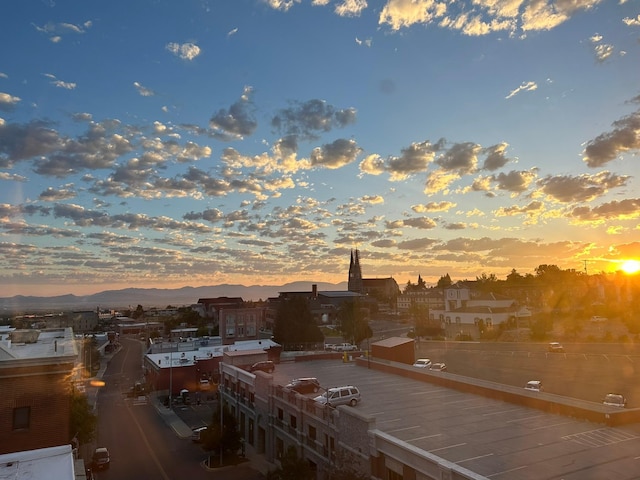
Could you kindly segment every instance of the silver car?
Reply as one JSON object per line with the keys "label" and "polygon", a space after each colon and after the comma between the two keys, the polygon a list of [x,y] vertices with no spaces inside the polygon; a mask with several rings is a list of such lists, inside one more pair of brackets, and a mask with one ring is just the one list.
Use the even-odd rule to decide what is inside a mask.
{"label": "silver car", "polygon": [[314,398],[316,402],[334,407],[340,405],[345,405],[356,406],[361,399],[360,393],[357,387],[350,385],[346,386],[329,388],[325,393]]}

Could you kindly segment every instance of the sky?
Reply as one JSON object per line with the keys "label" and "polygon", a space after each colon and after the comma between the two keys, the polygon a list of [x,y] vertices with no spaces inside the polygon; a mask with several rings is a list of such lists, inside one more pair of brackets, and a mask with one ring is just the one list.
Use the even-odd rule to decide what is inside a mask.
{"label": "sky", "polygon": [[455,281],[486,275],[533,274],[540,264],[592,273],[620,271],[623,261],[640,259],[640,0],[148,0],[124,1],[6,0],[0,10],[0,296],[84,294],[123,288],[173,288],[222,284],[279,285],[294,281],[346,282],[351,249],[358,249],[364,278],[395,278],[401,288],[421,276],[430,285],[447,273]]}

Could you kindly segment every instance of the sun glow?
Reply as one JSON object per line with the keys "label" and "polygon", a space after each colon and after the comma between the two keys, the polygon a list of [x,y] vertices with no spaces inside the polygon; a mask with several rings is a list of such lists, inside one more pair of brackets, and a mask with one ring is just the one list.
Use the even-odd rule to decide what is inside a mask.
{"label": "sun glow", "polygon": [[622,263],[621,268],[625,273],[630,274],[634,274],[640,271],[640,261],[636,260],[627,260]]}

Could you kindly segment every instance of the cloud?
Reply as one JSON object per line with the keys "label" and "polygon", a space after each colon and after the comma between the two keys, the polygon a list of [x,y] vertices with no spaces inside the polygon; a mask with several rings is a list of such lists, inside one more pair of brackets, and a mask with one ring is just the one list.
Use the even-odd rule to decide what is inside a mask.
{"label": "cloud", "polygon": [[257,122],[253,114],[253,107],[250,98],[251,87],[245,87],[243,94],[239,100],[233,104],[227,109],[221,109],[212,116],[209,122],[209,126],[213,131],[213,136],[219,139],[223,140],[242,139],[253,134],[257,127]]}
{"label": "cloud", "polygon": [[303,103],[299,102],[292,102],[292,107],[278,111],[273,117],[271,121],[272,127],[278,131],[286,135],[295,135],[305,139],[314,139],[318,138],[317,132],[328,132],[335,128],[342,128],[350,124],[354,124],[356,120],[356,112],[355,108],[340,109],[328,104],[324,100],[314,99]]}
{"label": "cloud", "polygon": [[537,89],[538,87],[536,83],[532,81],[528,81],[530,82],[524,82],[518,87],[510,92],[505,98],[505,99],[509,99],[513,97],[519,93],[525,91],[533,91]]}
{"label": "cloud", "polygon": [[636,219],[640,218],[640,198],[631,198],[620,201],[614,201],[602,204],[596,207],[584,206],[577,207],[570,211],[568,217],[574,221],[571,223],[584,223],[584,222],[601,224],[609,220],[621,220]]}
{"label": "cloud", "polygon": [[547,176],[537,181],[538,187],[541,193],[545,194],[550,200],[563,203],[584,202],[591,201],[607,193],[610,189],[625,186],[630,178],[629,176],[621,176],[604,171],[594,175],[590,175],[586,174],[577,176],[564,175],[560,176]]}
{"label": "cloud", "polygon": [[475,172],[477,169],[477,155],[482,149],[480,145],[469,142],[455,144],[436,159],[435,163],[439,165],[444,171],[454,171],[461,175]]}
{"label": "cloud", "polygon": [[[9,93],[0,92],[0,111],[10,112],[14,109],[17,104],[21,101],[20,97],[10,95]],[[0,126],[1,128],[1,123]]]}
{"label": "cloud", "polygon": [[39,200],[46,201],[56,201],[65,200],[76,197],[76,192],[69,188],[64,188],[54,189],[53,187],[49,187],[39,195]]}
{"label": "cloud", "polygon": [[615,159],[621,154],[625,152],[640,149],[640,110],[618,120],[613,123],[614,129],[609,132],[601,134],[594,139],[588,142],[583,154],[583,160],[590,168],[598,168]]}
{"label": "cloud", "polygon": [[154,91],[143,86],[138,82],[134,82],[133,84],[136,89],[140,95],[145,97],[150,96],[154,96],[155,92]]}
{"label": "cloud", "polygon": [[234,35],[238,32],[238,28],[237,27],[233,29],[227,33],[228,38],[229,37]]}
{"label": "cloud", "polygon": [[380,13],[378,23],[382,25],[387,25],[394,31],[417,24],[431,25],[435,24],[440,27],[459,31],[470,36],[486,35],[492,32],[508,31],[511,35],[519,29],[523,32],[553,29],[566,21],[578,12],[590,9],[603,0],[586,0],[579,2],[562,0],[514,1],[478,0],[462,2],[457,2],[454,9],[447,4],[436,0],[387,0]]}
{"label": "cloud", "polygon": [[[390,181],[401,181],[417,173],[426,171],[429,164],[433,161],[435,154],[441,146],[438,144],[433,144],[428,141],[418,143],[414,143],[401,151],[401,156],[397,157],[391,157],[386,161],[385,170],[391,174]],[[377,163],[371,162],[364,167],[370,169]]]}
{"label": "cloud", "polygon": [[603,36],[598,34],[594,34],[589,40],[594,44],[594,52],[597,62],[601,63],[608,59],[614,52],[614,48],[612,45],[599,43],[603,40]]}
{"label": "cloud", "polygon": [[456,206],[456,204],[452,202],[446,201],[439,202],[430,202],[426,204],[413,205],[411,208],[415,213],[436,212],[447,211]]}
{"label": "cloud", "polygon": [[59,23],[49,22],[42,26],[32,24],[36,29],[39,32],[49,35],[51,42],[58,43],[62,40],[62,36],[68,34],[84,34],[88,29],[92,27],[92,21],[86,21],[81,24],[75,24],[63,22]]}
{"label": "cloud", "polygon": [[364,203],[375,204],[382,204],[384,203],[384,199],[382,196],[378,195],[368,195],[361,197],[361,199]]}
{"label": "cloud", "polygon": [[625,25],[630,26],[640,26],[640,14],[635,18],[625,17],[622,21]]}
{"label": "cloud", "polygon": [[360,45],[361,46],[371,47],[373,45],[373,41],[372,38],[363,39],[359,39],[357,36],[355,39],[356,44]]}
{"label": "cloud", "polygon": [[535,200],[537,201],[532,201],[528,204],[522,207],[519,206],[503,207],[500,208],[496,211],[494,213],[496,217],[502,217],[515,216],[524,214],[530,217],[539,215],[545,210],[543,202]]}
{"label": "cloud", "polygon": [[201,54],[201,50],[200,47],[193,43],[188,43],[180,44],[171,42],[167,44],[165,48],[169,51],[183,60],[191,61]]}
{"label": "cloud", "polygon": [[11,168],[16,162],[40,156],[48,155],[50,153],[61,147],[63,143],[57,132],[51,128],[48,122],[34,120],[26,124],[20,124],[0,122],[0,167],[5,168]]}
{"label": "cloud", "polygon": [[417,239],[408,240],[402,241],[397,243],[397,248],[403,250],[409,250],[416,251],[425,250],[429,248],[433,248],[434,245],[438,243],[438,240],[426,238],[419,238]]}
{"label": "cloud", "polygon": [[326,144],[321,147],[314,148],[310,156],[311,166],[321,166],[330,169],[335,169],[340,168],[356,160],[357,156],[363,151],[359,148],[354,140],[338,139],[330,144]]}
{"label": "cloud", "polygon": [[337,4],[335,8],[335,12],[338,16],[345,17],[356,17],[360,16],[363,10],[367,8],[368,5],[366,0],[343,0],[342,3]]}
{"label": "cloud", "polygon": [[419,217],[417,218],[404,219],[402,222],[404,226],[406,226],[421,229],[432,229],[436,227],[437,223],[433,219],[426,217]]}
{"label": "cloud", "polygon": [[508,173],[501,172],[491,178],[496,182],[499,189],[515,193],[520,193],[526,190],[535,179],[538,174],[535,168],[530,171],[511,171]]}
{"label": "cloud", "polygon": [[482,168],[485,170],[492,171],[498,170],[508,163],[509,159],[505,155],[505,151],[508,146],[508,144],[504,142],[493,146],[487,147],[482,150],[482,153],[486,155]]}
{"label": "cloud", "polygon": [[284,11],[288,11],[294,4],[302,2],[300,0],[263,0],[267,5],[274,9]]}

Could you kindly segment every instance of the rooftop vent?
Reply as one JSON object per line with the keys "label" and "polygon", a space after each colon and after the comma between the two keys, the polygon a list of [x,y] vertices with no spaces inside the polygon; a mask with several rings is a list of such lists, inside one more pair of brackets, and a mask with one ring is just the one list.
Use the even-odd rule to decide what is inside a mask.
{"label": "rooftop vent", "polygon": [[13,343],[25,343],[27,344],[32,343],[36,343],[38,339],[41,332],[40,330],[21,329],[10,332],[10,338]]}

